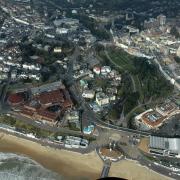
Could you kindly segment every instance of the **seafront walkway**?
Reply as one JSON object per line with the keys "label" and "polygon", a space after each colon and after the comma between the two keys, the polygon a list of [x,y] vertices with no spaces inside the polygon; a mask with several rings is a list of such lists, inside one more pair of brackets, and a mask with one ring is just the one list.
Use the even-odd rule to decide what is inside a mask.
{"label": "seafront walkway", "polygon": [[110,170],[111,165],[111,161],[110,160],[106,160],[105,162],[104,160],[104,164],[100,178],[104,178],[109,176],[108,175]]}
{"label": "seafront walkway", "polygon": [[[113,150],[106,148],[108,149],[104,149],[102,146],[102,150],[101,148],[96,148],[96,152],[99,157],[100,157],[103,162],[104,165],[103,166],[102,171],[100,177],[101,178],[109,177],[108,176],[111,166],[111,164],[114,163],[118,162],[123,159],[124,159],[124,155],[120,153],[121,154],[115,154],[117,153]],[[105,154],[101,152],[101,150],[105,152],[106,152]]]}

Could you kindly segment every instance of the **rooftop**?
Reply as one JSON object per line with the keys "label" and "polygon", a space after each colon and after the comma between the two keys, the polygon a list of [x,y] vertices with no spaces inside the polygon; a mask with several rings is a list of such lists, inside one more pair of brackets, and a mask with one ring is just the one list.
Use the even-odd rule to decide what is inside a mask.
{"label": "rooftop", "polygon": [[10,94],[8,98],[9,103],[16,104],[23,102],[24,99],[23,94],[19,93],[15,94]]}
{"label": "rooftop", "polygon": [[147,124],[153,127],[155,127],[161,124],[166,117],[162,116],[161,114],[154,110],[150,111],[142,115],[142,120]]}
{"label": "rooftop", "polygon": [[47,119],[45,120],[50,120],[51,121],[56,120],[57,116],[57,114],[46,110],[44,109],[38,109],[37,111],[37,115],[42,116],[40,117]]}
{"label": "rooftop", "polygon": [[44,92],[38,95],[37,98],[41,104],[45,105],[50,104],[52,104],[64,102],[64,96],[62,90],[58,89],[59,90],[56,90],[48,92]]}
{"label": "rooftop", "polygon": [[[175,110],[176,109],[175,105],[174,105],[171,103],[165,103],[159,106],[156,107],[158,108],[156,108],[158,112],[162,113],[161,112],[163,113],[167,113],[168,114]],[[158,111],[158,110],[159,110],[160,111]]]}
{"label": "rooftop", "polygon": [[178,138],[168,138],[162,137],[150,136],[150,148],[162,149],[163,150],[168,150],[174,153],[180,154],[180,139]]}
{"label": "rooftop", "polygon": [[26,108],[22,108],[21,113],[24,115],[31,116],[32,117],[34,113],[34,112]]}

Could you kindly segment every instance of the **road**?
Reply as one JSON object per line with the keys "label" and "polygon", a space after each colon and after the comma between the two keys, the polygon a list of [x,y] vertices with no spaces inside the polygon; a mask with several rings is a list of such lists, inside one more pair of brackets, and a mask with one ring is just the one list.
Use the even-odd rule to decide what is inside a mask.
{"label": "road", "polygon": [[161,65],[158,60],[160,57],[156,55],[155,54],[152,49],[151,52],[154,57],[154,59],[153,59],[156,65],[157,64],[159,68],[159,69],[165,78],[173,85],[180,91],[180,87],[179,83],[175,82],[172,81],[173,78],[168,75],[163,69]]}
{"label": "road", "polygon": [[[143,132],[126,128],[119,127],[111,124],[109,124],[101,120],[91,109],[79,93],[79,92],[73,77],[73,66],[77,57],[79,53],[77,49],[76,49],[74,54],[71,57],[69,63],[69,67],[67,72],[65,76],[64,76],[68,83],[71,94],[76,101],[79,102],[80,106],[81,106],[88,116],[89,121],[95,124],[96,125],[99,132],[100,136],[97,141],[91,143],[88,148],[84,150],[80,150],[72,149],[70,150],[77,151],[82,153],[86,153],[91,151],[98,147],[100,147],[105,144],[107,143],[108,137],[104,137],[103,134],[104,131],[113,131],[106,135],[110,136],[114,133],[122,133],[127,137],[134,134],[140,134],[143,136],[148,136],[151,134],[147,132]],[[80,132],[76,132],[66,129],[62,128],[52,127],[40,124],[28,119],[23,118],[17,114],[13,114],[13,116],[27,123],[43,129],[50,130],[53,132],[62,132],[75,135],[82,135],[82,133]],[[102,177],[106,177],[108,174],[110,166],[106,164],[105,165],[102,172]],[[141,159],[138,159],[141,164],[144,165],[148,166],[149,162],[146,161],[140,158]],[[164,168],[160,168],[162,174],[165,174],[164,172]],[[155,165],[152,165],[153,170],[157,171]],[[167,176],[169,174],[167,173],[166,173]]]}
{"label": "road", "polygon": [[88,112],[89,116],[93,121],[96,125],[102,128],[111,129],[117,131],[122,131],[127,132],[133,134],[137,134],[137,135],[141,134],[143,136],[148,136],[152,133],[146,132],[144,132],[140,131],[127,128],[121,127],[107,123],[103,121],[99,118],[97,116],[91,109],[87,103],[85,101],[83,105],[84,107]]}
{"label": "road", "polygon": [[47,124],[41,123],[42,122],[38,123],[37,121],[24,117],[23,117],[17,113],[16,113],[12,111],[10,114],[12,114],[10,115],[16,119],[20,120],[25,123],[28,124],[32,125],[38,128],[42,129],[56,133],[56,132],[60,132],[66,134],[79,136],[88,137],[94,137],[91,135],[85,135],[82,133],[78,131],[74,131],[69,129],[55,126],[51,126]]}
{"label": "road", "polygon": [[[60,74],[59,77],[59,78],[64,80],[69,87],[70,91],[71,94],[76,101],[77,102],[80,104],[84,101],[79,94],[79,93],[76,87],[75,86],[75,81],[73,77],[73,67],[77,58],[80,53],[79,51],[80,51],[78,47],[76,46],[73,54],[70,58],[69,56],[69,64],[67,72],[65,75]],[[90,118],[92,119],[92,122],[95,122],[95,124],[103,128],[107,128],[112,129],[119,131],[123,131],[133,133],[145,135],[149,135],[149,133],[133,130],[126,128],[124,128],[109,124],[102,121],[98,118],[96,116],[92,110],[90,109],[88,105],[83,105],[86,110],[90,113],[87,114],[90,114]],[[13,16],[12,12],[7,12],[4,8],[2,9],[12,17],[10,18],[12,18],[20,23],[24,23],[28,25],[30,25],[25,21],[23,21],[19,19],[17,19]],[[61,7],[54,4],[54,3],[52,4],[52,1],[48,1],[54,6],[59,9],[61,9]],[[93,118],[91,118],[91,114],[93,114],[92,117]],[[8,87],[9,83],[8,85],[7,83],[7,89]],[[33,25],[32,23],[31,25]]]}
{"label": "road", "polygon": [[137,92],[136,85],[134,79],[132,75],[130,75],[131,80],[132,82],[133,88],[133,92]]}
{"label": "road", "polygon": [[88,148],[84,149],[80,148],[65,148],[64,144],[56,143],[51,141],[47,139],[41,139],[29,137],[26,135],[21,133],[15,132],[11,132],[1,128],[0,126],[0,131],[11,135],[16,135],[14,136],[18,137],[28,140],[35,142],[42,145],[42,146],[46,146],[55,148],[62,149],[70,151],[77,152],[83,154],[85,154],[91,152],[92,150]]}
{"label": "road", "polygon": [[[128,137],[134,135],[138,135],[147,136],[151,135],[151,133],[134,130],[126,128],[119,127],[111,124],[109,124],[103,121],[93,112],[89,106],[89,104],[85,102],[85,101],[80,94],[76,85],[74,81],[74,83],[71,87],[71,91],[73,92],[73,96],[74,96],[77,101],[78,99],[79,104],[80,104],[82,109],[84,110],[88,117],[85,118],[87,118],[89,122],[91,122],[95,124],[99,132],[99,136],[100,136],[98,140],[90,145],[92,149],[95,148],[102,146],[103,144],[107,144],[108,141],[104,136],[103,132],[106,128],[106,131],[113,131],[113,133],[121,133],[126,137]],[[173,178],[177,179],[178,176],[177,175],[173,175],[171,170],[167,171],[168,170],[164,168],[152,163],[150,160],[150,162],[144,159],[144,157],[139,153],[138,149],[136,150],[137,154],[137,158],[134,159],[139,161],[141,165],[148,167],[157,172],[165,175],[169,177],[173,177]],[[107,165],[105,165],[102,171],[101,177],[107,177],[109,170],[109,166]],[[134,150],[135,147],[131,147],[131,145],[127,145],[130,150]],[[108,133],[109,137],[113,134],[112,133]],[[135,152],[133,151],[132,153],[134,154]],[[151,167],[148,166],[151,164]],[[150,102],[147,103],[151,103],[151,100]]]}
{"label": "road", "polygon": [[148,167],[148,168],[153,170],[154,171],[160,173],[158,174],[162,174],[171,178],[178,179],[179,179],[178,175],[176,175],[172,173],[173,171],[168,168],[166,168],[163,166],[159,164],[155,163],[154,163],[146,158],[143,157],[145,156],[141,156],[138,160],[139,163],[144,166]]}
{"label": "road", "polygon": [[114,125],[107,123],[101,120],[96,114],[89,106],[89,104],[85,102],[84,98],[82,98],[81,94],[80,96],[77,88],[74,84],[72,87],[71,85],[71,90],[73,94],[73,97],[78,100],[79,104],[81,104],[81,108],[88,114],[88,118],[92,121],[91,122],[99,127],[103,128],[110,129],[117,131],[121,131],[128,132],[134,134],[138,134],[138,135],[140,134],[144,136],[148,136],[152,133],[146,132],[144,132],[140,131],[127,128],[125,128]]}
{"label": "road", "polygon": [[[88,115],[88,119],[97,126],[98,129],[100,133],[100,136],[103,130],[107,131],[112,130],[114,134],[115,132],[120,133],[124,133],[124,136],[134,135],[135,134],[139,135],[140,134],[143,136],[149,136],[150,134],[151,133],[139,131],[121,127],[110,124],[107,123],[103,121],[91,110],[89,106],[84,100],[79,93],[75,83],[76,83],[73,77],[73,67],[77,58],[79,54],[79,50],[80,49],[76,48],[73,54],[69,59],[69,64],[67,72],[64,76],[63,78],[69,88],[70,92],[73,97],[80,105],[86,112]],[[35,122],[29,120],[21,117],[17,114],[13,114],[13,116],[25,122],[43,129],[50,130],[54,132],[58,132],[59,131],[64,132],[69,134],[73,133],[75,135],[82,135],[82,133],[69,130],[63,128],[59,128],[47,126],[46,125],[38,124]],[[165,169],[154,164],[152,164],[151,167],[152,169],[168,176],[169,172],[164,170]],[[105,163],[105,164],[102,171],[101,177],[107,177],[110,168],[110,164],[109,163]],[[3,103],[6,96],[6,91],[8,88],[10,82],[9,82],[5,85],[1,98],[1,99]],[[102,139],[99,140],[99,144],[94,143],[94,144],[89,147],[90,148],[85,151],[89,151],[96,147],[103,144],[100,142],[105,138],[101,136]],[[143,159],[144,158],[138,158],[139,162],[143,165],[149,166],[149,162],[148,161]],[[12,18],[17,22],[29,25],[27,22],[21,20],[14,17],[13,17],[12,13],[9,13]],[[107,57],[111,60],[108,54],[106,53]],[[160,65],[159,66],[159,67],[162,72],[162,69]],[[62,77],[60,74],[60,79],[62,79]],[[108,143],[104,141],[103,143]],[[132,79],[133,85],[134,83]],[[135,87],[134,85],[134,89],[135,91]],[[121,68],[123,67],[118,66]]]}

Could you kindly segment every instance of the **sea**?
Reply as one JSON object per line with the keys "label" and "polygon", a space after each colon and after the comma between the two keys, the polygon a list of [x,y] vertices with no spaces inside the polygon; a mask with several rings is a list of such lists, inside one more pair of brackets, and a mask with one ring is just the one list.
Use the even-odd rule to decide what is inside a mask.
{"label": "sea", "polygon": [[0,180],[62,180],[67,179],[62,176],[45,168],[33,160],[27,157],[11,153],[1,153],[0,151]]}

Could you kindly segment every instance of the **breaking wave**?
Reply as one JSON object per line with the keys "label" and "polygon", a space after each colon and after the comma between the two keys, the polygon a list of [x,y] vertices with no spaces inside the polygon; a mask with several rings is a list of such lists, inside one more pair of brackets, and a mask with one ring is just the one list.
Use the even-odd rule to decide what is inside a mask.
{"label": "breaking wave", "polygon": [[18,155],[11,153],[0,153],[0,179],[7,180],[63,180],[64,178],[58,174],[47,169],[46,169],[36,162],[27,157]]}

